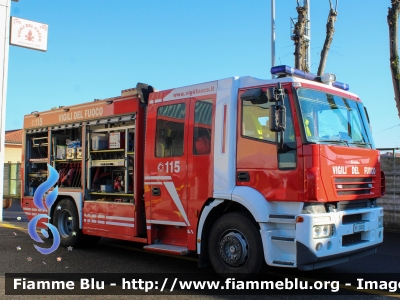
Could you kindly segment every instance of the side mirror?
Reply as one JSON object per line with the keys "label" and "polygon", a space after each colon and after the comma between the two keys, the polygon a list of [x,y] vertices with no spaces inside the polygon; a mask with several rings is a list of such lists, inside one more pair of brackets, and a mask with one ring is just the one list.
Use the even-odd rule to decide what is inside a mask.
{"label": "side mirror", "polygon": [[265,92],[267,99],[268,97],[269,102],[276,102],[277,100],[275,94],[275,88],[273,87],[269,87],[271,88],[268,88]]}
{"label": "side mirror", "polygon": [[281,132],[285,130],[286,128],[286,109],[284,105],[271,105],[269,112],[269,130],[273,132]]}
{"label": "side mirror", "polygon": [[270,109],[269,122],[269,130],[273,132],[283,132],[286,128],[286,109],[284,105],[283,106],[283,102],[285,95],[285,91],[282,87],[280,81],[275,88],[268,88],[267,92],[272,94],[274,99],[275,105],[271,105]]}
{"label": "side mirror", "polygon": [[265,104],[269,102],[275,102],[274,89],[275,88],[268,88],[264,93],[261,88],[254,88],[256,89],[251,89],[244,92],[240,97],[242,101],[249,101],[253,104]]}

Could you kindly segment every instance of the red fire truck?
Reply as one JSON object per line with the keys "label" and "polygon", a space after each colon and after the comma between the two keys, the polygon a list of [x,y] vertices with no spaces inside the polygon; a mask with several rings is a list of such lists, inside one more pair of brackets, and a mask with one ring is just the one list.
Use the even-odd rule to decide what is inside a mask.
{"label": "red fire truck", "polygon": [[377,199],[385,193],[385,177],[380,168],[380,156],[374,146],[367,112],[357,95],[348,92],[348,86],[336,81],[332,73],[320,77],[286,66],[278,66],[270,69],[277,79],[265,80],[248,77],[236,77],[156,92],[152,86],[139,83],[136,88],[123,90],[121,96],[70,106],[62,106],[41,112],[33,112],[24,118],[22,206],[29,219],[44,212],[34,206],[33,197],[35,190],[48,177],[47,163],[59,172],[57,201],[46,212],[60,233],[62,246],[81,246],[96,242],[103,237],[143,243],[146,250],[181,255],[198,253],[200,267],[211,265],[218,273],[254,273],[260,271],[264,261],[271,266],[289,267],[308,270],[329,266],[374,253],[383,240],[383,209],[377,205]]}

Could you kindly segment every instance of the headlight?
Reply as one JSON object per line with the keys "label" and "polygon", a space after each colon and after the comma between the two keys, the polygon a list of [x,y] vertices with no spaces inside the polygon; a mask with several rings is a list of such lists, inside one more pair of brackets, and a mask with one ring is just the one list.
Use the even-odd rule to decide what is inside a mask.
{"label": "headlight", "polygon": [[315,225],[313,228],[313,238],[325,238],[331,236],[333,233],[333,225]]}
{"label": "headlight", "polygon": [[379,216],[378,219],[378,227],[381,228],[383,227],[383,216]]}

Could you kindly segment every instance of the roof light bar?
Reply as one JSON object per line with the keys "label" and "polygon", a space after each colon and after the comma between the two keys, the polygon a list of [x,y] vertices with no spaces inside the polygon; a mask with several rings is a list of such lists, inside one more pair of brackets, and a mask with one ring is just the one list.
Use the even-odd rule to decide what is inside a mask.
{"label": "roof light bar", "polygon": [[290,67],[285,65],[280,65],[282,66],[276,66],[271,68],[271,74],[274,75],[289,75],[306,79],[311,80],[315,80],[315,79],[317,76],[310,73],[305,72],[301,70]]}
{"label": "roof light bar", "polygon": [[[321,82],[321,77],[315,75],[310,73],[284,65],[279,65],[281,66],[275,66],[271,68],[271,74],[279,76],[283,75],[287,76],[286,75],[303,78],[309,80],[320,82]],[[334,86],[334,87],[345,90],[349,90],[349,85],[340,82],[334,81],[330,83]]]}

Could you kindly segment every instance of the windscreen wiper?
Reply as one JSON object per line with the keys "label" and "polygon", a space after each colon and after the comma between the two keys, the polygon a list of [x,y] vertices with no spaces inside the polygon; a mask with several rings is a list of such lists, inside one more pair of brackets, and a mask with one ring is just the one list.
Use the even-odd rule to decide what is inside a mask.
{"label": "windscreen wiper", "polygon": [[322,139],[324,140],[319,140],[319,142],[328,142],[341,143],[345,143],[348,147],[349,145],[349,143],[345,140],[328,140]]}
{"label": "windscreen wiper", "polygon": [[370,143],[366,142],[361,142],[353,141],[355,142],[350,142],[350,144],[361,145],[367,145],[372,146]]}

